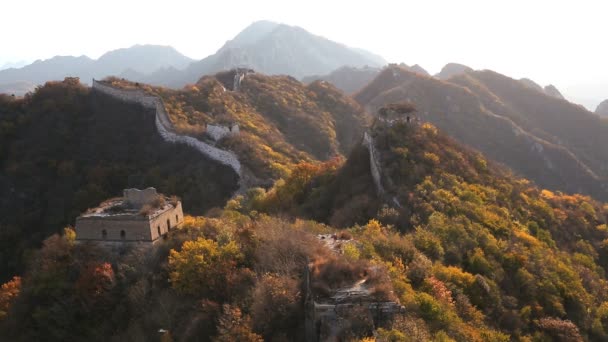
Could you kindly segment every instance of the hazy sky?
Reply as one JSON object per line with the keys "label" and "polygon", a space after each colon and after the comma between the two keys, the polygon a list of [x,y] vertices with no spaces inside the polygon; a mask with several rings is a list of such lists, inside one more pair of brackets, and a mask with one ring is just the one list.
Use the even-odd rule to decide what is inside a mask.
{"label": "hazy sky", "polygon": [[213,53],[225,42],[253,21],[264,19],[300,26],[311,32],[351,46],[364,48],[381,55],[391,62],[418,63],[434,74],[447,62],[459,62],[477,69],[492,69],[515,78],[528,77],[543,85],[551,82],[574,98],[608,98],[608,1],[515,0],[507,1],[482,0],[356,1],[307,0],[299,1],[228,1],[186,1],[182,0],[160,1],[105,0],[101,1],[66,0],[3,0],[0,4],[0,30],[2,37],[0,48],[0,65],[10,61],[43,59],[58,55],[86,55],[95,59],[106,51],[136,44],[160,44],[173,46],[186,55],[198,59]]}

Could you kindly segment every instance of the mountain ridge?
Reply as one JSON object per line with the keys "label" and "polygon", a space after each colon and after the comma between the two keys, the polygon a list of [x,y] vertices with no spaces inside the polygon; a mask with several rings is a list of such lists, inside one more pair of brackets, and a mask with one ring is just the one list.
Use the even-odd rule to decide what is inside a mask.
{"label": "mountain ridge", "polygon": [[17,69],[10,69],[0,70],[0,86],[4,86],[8,93],[14,93],[18,95],[23,95],[22,89],[8,87],[8,84],[18,82],[27,82],[34,85],[41,85],[46,82],[69,77],[80,77],[84,83],[89,83],[92,78],[100,79],[112,75],[118,76],[130,70],[137,72],[129,74],[132,76],[156,72],[165,67],[175,67],[184,68],[193,60],[181,54],[171,46],[153,45],[134,45],[128,48],[121,48],[107,52],[97,59],[92,59],[84,55],[79,57],[67,56],[57,56],[44,60],[37,60],[32,63]]}
{"label": "mountain ridge", "polygon": [[[214,54],[192,64],[183,72],[179,82],[164,85],[177,87],[194,82],[203,75],[207,75],[237,67],[247,67],[266,74],[284,74],[299,78],[311,75],[328,73],[342,66],[350,66],[359,67],[367,65],[372,66],[381,66],[385,64],[384,60],[368,52],[361,53],[359,49],[350,48],[344,45],[313,34],[300,27],[263,21],[251,24],[232,39],[228,41]],[[160,81],[149,80],[148,83],[156,83]]]}
{"label": "mountain ridge", "polygon": [[[436,125],[453,136],[458,140],[482,151],[490,158],[501,162],[544,187],[572,192],[583,192],[606,199],[608,195],[604,180],[607,176],[605,165],[608,156],[602,156],[603,152],[588,143],[580,144],[579,129],[569,130],[555,121],[555,110],[559,110],[559,117],[569,121],[568,127],[587,126],[599,132],[591,136],[585,135],[587,140],[603,139],[599,131],[607,129],[606,122],[595,123],[595,117],[578,106],[533,90],[527,91],[524,85],[519,82],[490,71],[469,71],[444,81],[414,74],[405,69],[394,66],[384,70],[375,80],[355,95],[355,99],[371,112],[387,103],[406,100],[414,102],[419,110],[419,117]],[[533,112],[534,105],[539,102],[544,103],[546,110]],[[589,158],[590,152],[597,156]],[[567,115],[569,111],[577,115]],[[534,168],[534,163],[541,163]]]}

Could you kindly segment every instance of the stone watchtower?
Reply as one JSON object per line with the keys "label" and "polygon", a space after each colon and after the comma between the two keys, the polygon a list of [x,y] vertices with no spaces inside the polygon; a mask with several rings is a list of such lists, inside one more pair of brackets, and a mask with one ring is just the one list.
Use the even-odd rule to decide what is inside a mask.
{"label": "stone watchtower", "polygon": [[133,189],[125,189],[122,197],[107,200],[95,208],[90,209],[76,219],[76,242],[91,241],[109,243],[131,243],[136,242],[153,243],[165,235],[170,230],[180,225],[183,221],[183,214],[181,202],[176,199],[171,199],[157,193],[156,188],[148,188],[143,190]]}
{"label": "stone watchtower", "polygon": [[397,103],[389,104],[379,109],[378,114],[377,120],[380,122],[391,126],[395,123],[399,122],[412,123],[417,122],[417,119],[415,115],[416,107],[410,102],[401,102]]}

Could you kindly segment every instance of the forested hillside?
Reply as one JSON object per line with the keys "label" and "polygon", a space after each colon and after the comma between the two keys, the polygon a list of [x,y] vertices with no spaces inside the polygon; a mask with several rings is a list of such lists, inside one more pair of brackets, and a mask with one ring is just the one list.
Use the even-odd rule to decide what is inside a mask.
{"label": "forested hillside", "polygon": [[304,85],[290,76],[269,76],[257,73],[248,74],[243,80],[238,91],[233,91],[234,70],[201,78],[196,84],[180,90],[174,90],[133,83],[114,78],[109,81],[116,86],[127,88],[137,87],[162,98],[172,121],[179,132],[204,139],[207,123],[229,125],[235,123],[240,126],[240,134],[234,139],[226,138],[219,142],[219,146],[233,150],[242,162],[257,178],[267,182],[287,175],[292,166],[301,161],[323,160],[348,153],[359,139],[364,129],[370,123],[370,117],[359,104],[328,83],[319,81]]}
{"label": "forested hillside", "polygon": [[165,193],[182,197],[186,211],[201,214],[215,206],[222,206],[237,187],[237,177],[230,169],[204,159],[199,153],[188,148],[163,142],[156,130],[153,113],[91,91],[74,80],[51,82],[21,100],[6,96],[0,97],[0,193],[4,194],[0,200],[0,278],[5,279],[21,272],[24,262],[41,241],[67,224],[73,224],[74,218],[84,210],[108,198],[120,195],[123,188],[152,186]]}
{"label": "forested hillside", "polygon": [[[608,206],[581,195],[571,195],[539,189],[526,180],[515,178],[477,153],[464,149],[429,124],[417,125],[398,124],[390,128],[376,129],[373,134],[380,156],[384,179],[400,205],[390,203],[378,197],[370,171],[368,151],[362,147],[354,151],[341,168],[334,163],[319,165],[301,164],[287,180],[267,192],[254,192],[246,201],[253,209],[274,213],[289,213],[294,216],[311,218],[358,233],[370,219],[379,221],[378,233],[364,237],[356,255],[389,262],[394,268],[403,263],[403,284],[393,277],[393,283],[402,303],[418,303],[418,311],[410,315],[422,319],[416,326],[421,330],[437,334],[441,329],[458,341],[489,340],[479,328],[485,326],[502,331],[514,340],[559,341],[605,340],[608,336],[608,283],[606,279],[608,264],[607,237]],[[408,253],[396,255],[398,249],[407,247]]]}
{"label": "forested hillside", "polygon": [[[0,190],[9,195],[0,199],[2,245],[0,275],[3,280],[22,270],[23,262],[45,237],[71,223],[84,210],[120,193],[126,187],[157,187],[161,192],[182,197],[186,212],[200,214],[215,206],[221,206],[238,187],[236,175],[228,169],[203,157],[190,148],[163,142],[154,125],[154,113],[94,92],[78,83],[77,79],[67,79],[63,82],[51,82],[21,100],[5,95],[0,101]],[[221,140],[218,146],[234,151],[259,184],[269,186],[276,180],[289,174],[294,165],[302,161],[323,160],[348,153],[357,141],[369,119],[367,113],[355,102],[327,83],[318,82],[305,86],[291,77],[252,74],[246,77],[239,92],[230,91],[215,77],[204,77],[195,85],[180,91],[158,88],[112,79],[114,86],[143,88],[163,98],[172,121],[179,132],[203,139],[207,123],[239,123],[241,132],[238,136]]]}
{"label": "forested hillside", "polygon": [[532,180],[541,186],[557,190],[587,194],[602,200],[608,199],[608,153],[604,147],[608,142],[608,120],[602,119],[579,106],[526,87],[523,83],[490,71],[475,72],[466,71],[444,81],[415,74],[397,66],[387,68],[354,97],[369,110],[374,111],[386,104],[399,101],[408,100],[416,104],[420,118],[433,124],[461,142],[481,151],[489,158],[504,164],[522,176]]}
{"label": "forested hillside", "polygon": [[[7,315],[0,325],[3,336],[19,336],[15,340],[45,339],[50,340],[148,340],[160,337],[187,341],[210,340],[222,341],[303,340],[305,311],[303,293],[304,269],[310,261],[315,288],[326,292],[372,272],[385,274],[370,284],[376,296],[396,298],[405,309],[389,326],[375,326],[375,339],[382,341],[569,341],[602,340],[608,338],[608,284],[606,280],[608,230],[606,226],[608,206],[581,195],[570,195],[542,190],[485,160],[480,154],[463,148],[431,125],[398,124],[392,127],[375,127],[373,135],[388,190],[398,197],[400,206],[389,206],[376,196],[366,149],[356,148],[345,162],[338,159],[322,163],[303,163],[270,190],[254,189],[228,202],[225,209],[205,218],[187,218],[183,228],[171,232],[167,240],[147,251],[127,250],[117,255],[91,245],[74,244],[72,230],[45,240],[43,249],[35,253],[23,277],[4,285],[0,296],[7,304]],[[350,328],[340,328],[339,338],[359,340],[369,336],[361,328],[365,321],[352,315]],[[339,253],[331,252],[315,235],[334,232]],[[310,217],[342,227],[343,230],[295,217]],[[269,217],[261,212],[283,215],[288,220]]]}

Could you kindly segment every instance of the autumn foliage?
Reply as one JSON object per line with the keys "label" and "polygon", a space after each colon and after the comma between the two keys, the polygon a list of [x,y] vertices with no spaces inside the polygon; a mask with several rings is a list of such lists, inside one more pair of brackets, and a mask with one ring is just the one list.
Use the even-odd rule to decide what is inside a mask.
{"label": "autumn foliage", "polygon": [[11,305],[18,295],[21,289],[21,277],[16,276],[8,282],[2,285],[0,289],[0,321],[4,319],[7,315],[10,309]]}

